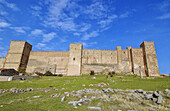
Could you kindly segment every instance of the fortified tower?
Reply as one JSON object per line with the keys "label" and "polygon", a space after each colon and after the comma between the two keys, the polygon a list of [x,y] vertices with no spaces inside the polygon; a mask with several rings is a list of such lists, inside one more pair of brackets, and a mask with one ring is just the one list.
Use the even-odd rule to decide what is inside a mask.
{"label": "fortified tower", "polygon": [[82,48],[83,50],[82,44],[70,44],[69,54],[69,58],[68,67],[67,76],[69,76],[80,75],[81,73],[82,58],[82,50],[83,52]]}
{"label": "fortified tower", "polygon": [[122,51],[121,46],[118,46],[116,47],[117,51],[117,60],[118,70],[119,74],[122,70]]}
{"label": "fortified tower", "polygon": [[145,72],[147,75],[148,76],[159,76],[159,69],[158,64],[157,57],[155,49],[154,42],[152,41],[145,41],[139,46],[142,48],[143,52],[143,58],[144,62]]}
{"label": "fortified tower", "polygon": [[28,42],[24,41],[11,41],[11,43],[6,57],[5,62],[3,66],[3,68],[8,69],[14,69],[18,71],[25,71],[27,66],[27,64],[29,57],[30,52],[32,48],[32,44],[31,46]]}

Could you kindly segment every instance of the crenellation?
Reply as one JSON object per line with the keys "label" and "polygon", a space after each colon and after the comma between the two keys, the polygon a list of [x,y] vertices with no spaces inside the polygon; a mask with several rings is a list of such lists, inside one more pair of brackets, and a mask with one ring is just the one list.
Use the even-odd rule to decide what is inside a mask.
{"label": "crenellation", "polygon": [[130,46],[127,47],[127,49],[122,49],[121,46],[117,46],[115,50],[105,49],[99,50],[101,49],[83,49],[83,45],[78,43],[70,44],[69,51],[31,51],[32,47],[32,45],[25,41],[11,41],[11,43],[6,58],[0,58],[0,68],[7,68],[5,69],[11,68],[15,69],[19,71],[25,71],[28,73],[32,73],[39,72],[44,73],[48,71],[52,72],[54,74],[61,74],[69,76],[85,74],[89,74],[92,70],[96,73],[106,73],[111,72],[113,71],[117,73],[128,72],[132,72],[137,75],[142,76],[159,76],[159,69],[158,65],[157,56],[155,50],[154,42],[150,41],[144,41],[140,46],[140,48],[133,48]]}

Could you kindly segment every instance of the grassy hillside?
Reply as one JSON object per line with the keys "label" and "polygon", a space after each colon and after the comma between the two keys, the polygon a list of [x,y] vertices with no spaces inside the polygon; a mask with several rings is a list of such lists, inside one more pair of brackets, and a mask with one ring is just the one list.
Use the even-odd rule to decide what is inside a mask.
{"label": "grassy hillside", "polygon": [[[64,92],[70,92],[85,89],[83,88],[92,89],[99,89],[99,90],[104,88],[121,89],[125,90],[128,89],[142,89],[146,91],[157,91],[155,90],[163,91],[166,89],[170,89],[170,79],[169,77],[159,78],[148,78],[140,79],[139,77],[131,76],[125,76],[119,75],[121,76],[116,75],[112,77],[106,78],[106,76],[104,75],[94,75],[96,76],[82,75],[84,76],[70,77],[41,77],[40,79],[24,80],[25,81],[19,80],[7,82],[0,82],[0,89],[20,88],[22,89],[31,88],[35,89],[32,91],[24,93],[12,93],[8,92],[1,94],[0,95],[0,110],[5,111],[22,111],[24,110],[29,111],[38,110],[47,111],[47,110],[51,111],[56,110],[60,111],[83,110],[87,110],[87,106],[101,106],[103,111],[104,110],[110,110],[112,109],[107,109],[108,107],[106,106],[113,106],[109,104],[109,105],[105,102],[101,104],[100,101],[95,101],[91,102],[86,105],[83,105],[76,108],[69,104],[68,103],[69,101],[77,99],[77,100],[80,98],[67,97],[62,103],[61,100]],[[102,87],[96,87],[98,86],[91,87],[87,85],[91,84],[94,84],[103,83],[109,83],[109,85]],[[53,94],[58,94],[59,96],[60,97],[55,97],[53,98],[49,96]],[[36,95],[40,95],[43,97],[37,98],[33,98],[33,96],[38,96]],[[54,87],[58,89],[58,91],[53,90]],[[126,109],[127,108],[119,107],[118,108]],[[112,103],[118,104],[114,101]],[[97,79],[92,79],[95,77]]]}

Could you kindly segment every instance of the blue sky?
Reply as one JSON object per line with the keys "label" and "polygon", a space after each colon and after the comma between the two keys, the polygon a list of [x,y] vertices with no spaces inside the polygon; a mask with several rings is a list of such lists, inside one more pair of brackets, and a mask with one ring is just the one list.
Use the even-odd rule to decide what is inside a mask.
{"label": "blue sky", "polygon": [[155,41],[156,52],[158,57],[158,61],[161,73],[170,73],[170,0],[0,0],[0,57],[5,57],[7,53],[9,46],[11,40],[25,40],[33,45],[33,50],[44,51],[42,50],[51,51],[69,51],[69,43],[83,43],[84,49],[116,49],[116,46],[122,46],[122,49],[126,49],[127,46],[140,47],[140,44],[144,41]]}

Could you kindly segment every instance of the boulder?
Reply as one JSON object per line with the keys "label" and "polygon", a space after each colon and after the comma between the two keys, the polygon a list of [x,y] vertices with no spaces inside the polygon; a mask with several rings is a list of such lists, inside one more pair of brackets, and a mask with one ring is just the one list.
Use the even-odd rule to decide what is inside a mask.
{"label": "boulder", "polygon": [[151,98],[151,99],[155,104],[157,102],[157,98]]}
{"label": "boulder", "polygon": [[164,94],[168,94],[166,93],[170,92],[168,89],[165,89]]}
{"label": "boulder", "polygon": [[145,95],[145,99],[148,100],[152,98],[153,98],[153,94],[147,94],[149,95]]}
{"label": "boulder", "polygon": [[163,102],[163,97],[160,95],[158,98],[157,103],[160,104]]}

